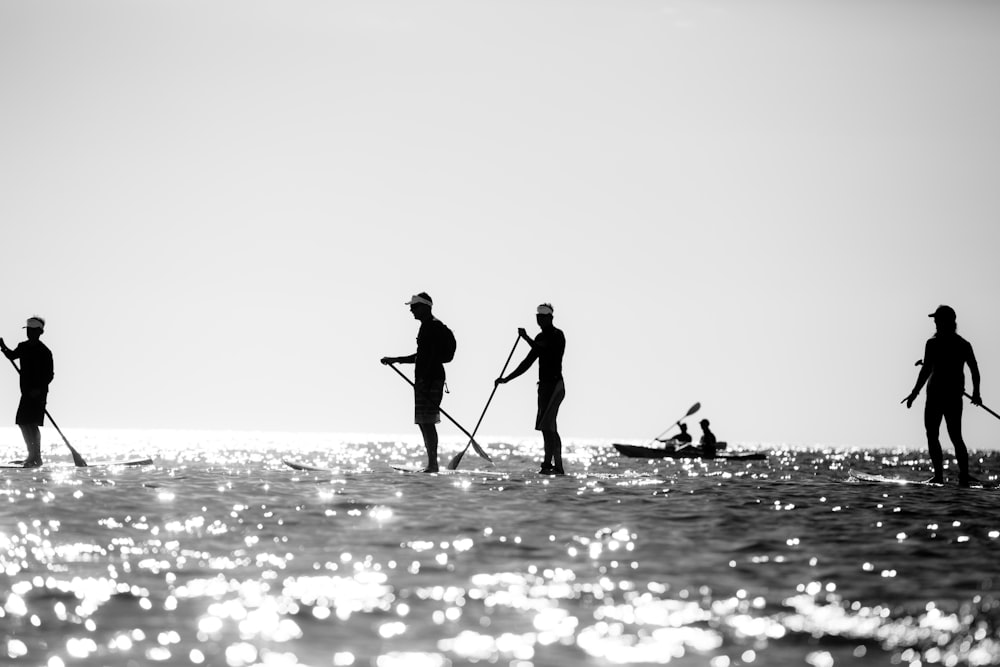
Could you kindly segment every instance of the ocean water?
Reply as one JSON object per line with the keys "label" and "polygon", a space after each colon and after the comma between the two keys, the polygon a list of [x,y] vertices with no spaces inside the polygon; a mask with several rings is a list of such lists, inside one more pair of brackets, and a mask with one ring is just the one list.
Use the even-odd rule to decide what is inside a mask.
{"label": "ocean water", "polygon": [[[536,476],[539,442],[486,442],[497,466],[489,468],[470,451],[461,467],[488,470],[491,474],[431,475],[396,473],[389,464],[420,465],[422,449],[417,440],[358,436],[216,433],[92,432],[70,436],[87,461],[151,455],[156,465],[139,468],[73,468],[58,442],[45,446],[46,468],[0,472],[0,663],[21,665],[147,665],[440,667],[449,665],[560,666],[647,665],[1000,665],[1000,491],[848,482],[849,469],[924,477],[930,466],[923,451],[745,446],[770,452],[770,460],[757,462],[649,461],[620,458],[606,442],[565,442],[568,477]],[[976,453],[973,470],[995,480],[1000,461],[993,453]],[[331,472],[297,472],[282,464],[282,457],[333,468]],[[20,456],[21,445],[13,435],[2,442],[6,456]],[[442,462],[456,452],[456,441],[444,442]]]}

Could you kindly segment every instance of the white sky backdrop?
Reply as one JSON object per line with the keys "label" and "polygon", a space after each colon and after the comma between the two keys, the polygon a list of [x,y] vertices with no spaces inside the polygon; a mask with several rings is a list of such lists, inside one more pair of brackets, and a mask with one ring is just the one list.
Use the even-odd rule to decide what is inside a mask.
{"label": "white sky backdrop", "polygon": [[[649,438],[699,400],[720,437],[735,441],[920,446],[922,402],[908,413],[899,403],[913,383],[935,305],[949,302],[980,358],[986,403],[1000,409],[1000,75],[1000,3],[961,1],[804,2],[532,1],[140,1],[0,0],[0,223],[2,227],[0,334],[13,345],[28,314],[45,315],[57,370],[49,405],[61,426],[413,433],[410,389],[377,359],[412,352],[417,326],[401,302],[425,289],[460,340],[444,407],[471,429],[521,325],[534,332],[534,305],[551,300],[568,341],[562,433],[571,438]],[[535,371],[498,391],[481,430],[486,435],[531,435]],[[972,447],[1000,446],[1000,421],[971,406],[966,413],[967,439]],[[11,368],[0,399],[12,421],[18,393]]]}

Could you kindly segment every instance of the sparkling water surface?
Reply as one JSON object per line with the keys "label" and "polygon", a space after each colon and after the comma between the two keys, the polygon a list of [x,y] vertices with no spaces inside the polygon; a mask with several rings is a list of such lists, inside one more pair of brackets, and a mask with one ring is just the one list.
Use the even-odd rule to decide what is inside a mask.
{"label": "sparkling water surface", "polygon": [[[922,451],[742,446],[771,453],[769,460],[744,462],[622,459],[608,443],[566,442],[567,477],[535,475],[540,442],[487,442],[495,468],[468,452],[460,468],[484,472],[434,475],[398,473],[390,464],[421,465],[422,448],[417,440],[314,435],[89,432],[72,438],[88,462],[150,455],[156,464],[140,468],[74,468],[63,446],[45,445],[46,467],[33,470],[3,470],[0,488],[0,661],[28,665],[277,665],[409,667],[460,665],[559,666],[596,665],[999,665],[1000,491],[850,482],[849,469],[926,478],[930,465]],[[994,481],[1000,464],[995,451],[974,456],[973,472]],[[333,470],[301,473],[281,463],[284,457]],[[14,434],[0,450],[15,458],[23,448]],[[462,445],[445,441],[442,463]]]}

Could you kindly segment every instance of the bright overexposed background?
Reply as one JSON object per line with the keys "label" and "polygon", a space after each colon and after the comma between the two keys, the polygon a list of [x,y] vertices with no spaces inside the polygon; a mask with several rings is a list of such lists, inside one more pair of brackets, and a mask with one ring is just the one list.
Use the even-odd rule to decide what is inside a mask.
{"label": "bright overexposed background", "polygon": [[[0,288],[0,335],[14,345],[29,314],[44,315],[57,369],[49,406],[62,427],[412,432],[410,389],[378,359],[412,352],[417,327],[403,303],[413,292],[428,291],[460,342],[443,407],[472,429],[521,325],[534,332],[534,306],[550,300],[567,338],[564,437],[653,437],[699,400],[720,437],[737,441],[918,446],[923,440],[920,411],[898,405],[912,386],[936,305],[950,303],[980,359],[985,403],[1000,409],[1000,186],[999,4],[974,1],[837,1],[361,0],[8,0],[0,4]],[[535,371],[498,391],[481,429],[484,434],[532,434]],[[967,440],[972,447],[1000,446],[1000,421],[971,406],[966,413]],[[0,387],[0,417],[17,406],[17,384],[12,370]]]}

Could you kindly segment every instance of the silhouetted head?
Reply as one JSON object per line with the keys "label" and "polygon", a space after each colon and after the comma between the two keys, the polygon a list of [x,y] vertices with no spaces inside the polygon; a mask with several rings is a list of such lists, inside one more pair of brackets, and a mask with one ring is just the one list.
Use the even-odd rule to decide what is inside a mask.
{"label": "silhouetted head", "polygon": [[553,326],[554,307],[549,303],[543,303],[538,306],[536,310],[536,321],[542,329],[547,329]]}
{"label": "silhouetted head", "polygon": [[957,317],[954,309],[946,305],[941,305],[932,313],[928,315],[934,319],[934,321],[938,332],[947,333],[954,333],[957,329]]}
{"label": "silhouetted head", "polygon": [[410,300],[404,304],[409,306],[411,312],[415,319],[422,321],[431,317],[433,302],[432,298],[425,292],[421,292],[412,296]]}
{"label": "silhouetted head", "polygon": [[680,430],[682,433],[686,433],[687,431],[687,425],[683,423],[680,423],[679,426]]}
{"label": "silhouetted head", "polygon": [[710,424],[709,420],[707,419],[702,419],[699,423],[703,428],[707,428]]}
{"label": "silhouetted head", "polygon": [[27,319],[25,328],[27,335],[30,340],[36,340],[44,333],[45,321],[43,318],[37,316],[33,316]]}

